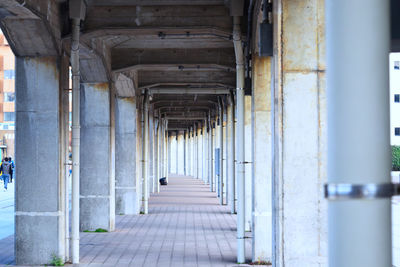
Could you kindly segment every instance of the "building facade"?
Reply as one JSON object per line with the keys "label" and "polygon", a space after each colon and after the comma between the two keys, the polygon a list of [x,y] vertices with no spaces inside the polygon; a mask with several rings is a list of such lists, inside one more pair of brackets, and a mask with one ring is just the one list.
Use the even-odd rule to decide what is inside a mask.
{"label": "building facade", "polygon": [[14,158],[14,141],[15,119],[15,57],[3,33],[0,30],[0,139],[1,157],[10,156]]}

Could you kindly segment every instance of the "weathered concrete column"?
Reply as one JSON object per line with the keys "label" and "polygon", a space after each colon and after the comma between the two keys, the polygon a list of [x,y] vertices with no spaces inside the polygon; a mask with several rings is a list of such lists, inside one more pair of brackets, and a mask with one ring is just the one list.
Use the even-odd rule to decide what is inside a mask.
{"label": "weathered concrete column", "polygon": [[166,145],[165,158],[165,175],[168,181],[170,170],[170,151],[171,153],[170,144],[170,137],[168,131],[168,120],[166,123],[166,132],[165,130],[166,136],[166,140],[165,147]]}
{"label": "weathered concrete column", "polygon": [[115,112],[116,128],[116,182],[115,190],[116,192],[116,214],[138,214],[140,211],[140,195],[138,194],[136,176],[136,128],[136,101],[135,97],[130,97],[128,98],[116,98],[116,108]]}
{"label": "weathered concrete column", "polygon": [[209,166],[210,164],[209,171],[209,175],[210,191],[212,192],[214,191],[213,186],[214,188],[214,165],[213,158],[214,154],[213,137],[213,123],[211,120],[211,116],[209,115],[209,156],[209,162],[210,160]]}
{"label": "weathered concrete column", "polygon": [[253,198],[253,218],[252,259],[254,261],[271,261],[272,257],[272,162],[271,124],[271,59],[266,57],[258,57],[256,54],[253,58],[253,92],[252,96],[253,130]]}
{"label": "weathered concrete column", "polygon": [[253,183],[252,179],[253,169],[253,153],[252,144],[253,140],[252,121],[252,116],[251,112],[252,108],[252,96],[245,95],[245,104],[244,102],[245,110],[244,119],[245,135],[244,139],[245,145],[245,160],[246,164],[245,165],[245,231],[252,231],[252,212],[253,208],[252,207]]}
{"label": "weathered concrete column", "polygon": [[225,204],[224,200],[225,184],[225,179],[224,160],[224,156],[225,158],[224,151],[224,108],[222,104],[221,103],[219,114],[219,124],[220,122],[218,136],[219,140],[220,158],[219,157],[220,163],[219,169],[220,185],[219,191],[220,193],[220,203],[221,205]]}
{"label": "weathered concrete column", "polygon": [[[312,267],[321,266],[327,266],[327,237],[326,202],[323,196],[323,185],[326,181],[326,104],[325,81],[325,34],[324,1],[316,0],[310,1],[306,4],[302,1],[281,0],[274,7],[274,36],[276,51],[274,58],[274,98],[271,102],[274,106],[274,128],[273,132],[274,148],[274,182],[273,193],[275,218],[273,228],[275,248],[274,266],[285,266],[289,267],[306,266]],[[346,9],[351,1],[335,1],[334,5]],[[360,11],[347,11],[353,14],[364,13],[364,2]],[[353,233],[347,232],[349,236],[354,237]],[[356,22],[364,24],[367,20]],[[334,23],[343,23],[340,19]],[[350,77],[354,73],[346,72]],[[381,262],[380,266],[388,266]],[[340,57],[347,56],[341,53]],[[352,22],[346,26],[351,27]],[[359,38],[360,42],[365,39]]]}
{"label": "weathered concrete column", "polygon": [[81,110],[80,114],[81,128],[81,144],[80,157],[81,161],[80,176],[80,230],[95,230],[100,227],[109,231],[114,230],[115,212],[111,212],[114,194],[112,188],[112,182],[110,178],[111,167],[110,162],[112,158],[111,149],[111,143],[110,88],[108,83],[85,83],[81,89]]}
{"label": "weathered concrete column", "polygon": [[148,171],[149,187],[149,192],[153,193],[155,192],[154,181],[154,121],[152,109],[150,107],[149,112],[149,117],[148,140],[149,149],[148,158],[148,165],[149,173]]}
{"label": "weathered concrete column", "polygon": [[[57,58],[53,57],[28,58],[16,57],[16,128],[16,171],[18,175],[16,181],[15,231],[16,264],[20,265],[31,264],[44,264],[49,262],[53,254],[64,255],[65,251],[64,247],[65,239],[63,225],[64,215],[62,211],[63,195],[59,193],[65,190],[61,186],[61,172],[65,169],[59,165],[63,156],[60,152],[60,111],[60,73]],[[43,161],[47,164],[37,164]]]}

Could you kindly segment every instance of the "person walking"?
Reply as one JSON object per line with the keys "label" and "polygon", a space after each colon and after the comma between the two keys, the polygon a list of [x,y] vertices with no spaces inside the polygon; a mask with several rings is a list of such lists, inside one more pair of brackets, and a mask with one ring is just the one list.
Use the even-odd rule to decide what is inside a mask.
{"label": "person walking", "polygon": [[9,180],[11,169],[11,163],[9,162],[7,156],[2,162],[1,166],[0,167],[0,171],[2,172],[2,176],[1,176],[4,183],[4,191],[7,191],[7,187]]}
{"label": "person walking", "polygon": [[11,157],[8,157],[8,162],[9,162],[11,166],[10,173],[10,181],[8,182],[12,183],[13,179],[14,169],[15,167],[14,162],[13,162]]}

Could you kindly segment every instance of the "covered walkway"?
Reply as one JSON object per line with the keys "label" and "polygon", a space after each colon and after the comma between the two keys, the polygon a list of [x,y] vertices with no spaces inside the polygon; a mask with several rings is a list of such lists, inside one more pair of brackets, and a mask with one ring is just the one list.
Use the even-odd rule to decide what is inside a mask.
{"label": "covered walkway", "polygon": [[[80,266],[171,266],[236,266],[236,215],[231,214],[228,206],[220,206],[215,195],[203,181],[185,176],[170,176],[168,186],[162,186],[160,194],[155,194],[150,198],[148,215],[116,215],[116,230],[111,233],[82,233],[80,246],[81,260]],[[0,241],[0,247],[13,247],[13,239],[11,237]],[[12,254],[7,252],[8,258],[0,260],[0,265],[13,263]],[[251,261],[251,239],[246,239],[248,243],[246,252],[247,260]]]}

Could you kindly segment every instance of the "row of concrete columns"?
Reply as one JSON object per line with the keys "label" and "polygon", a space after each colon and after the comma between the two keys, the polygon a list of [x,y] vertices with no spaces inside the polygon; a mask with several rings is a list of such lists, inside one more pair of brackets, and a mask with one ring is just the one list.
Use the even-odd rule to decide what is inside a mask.
{"label": "row of concrete columns", "polygon": [[[19,164],[16,192],[16,260],[18,264],[41,264],[48,263],[54,253],[65,260],[69,259],[69,178],[68,142],[69,138],[69,61],[67,57],[58,58],[54,57],[17,57],[16,64],[17,101],[16,106],[17,125],[16,140],[16,160]],[[80,186],[79,194],[80,204],[79,227],[81,231],[101,228],[112,232],[115,228],[115,214],[138,214],[141,210],[147,214],[147,203],[150,192],[159,192],[158,178],[167,176],[166,164],[168,160],[167,122],[148,115],[148,109],[140,110],[136,97],[115,97],[116,83],[81,83],[80,96]],[[144,110],[144,121],[143,125],[140,118]],[[144,147],[144,154],[140,153]]]}
{"label": "row of concrete columns", "polygon": [[[175,143],[185,148],[176,150],[179,158],[184,157],[183,168],[178,164],[177,172],[201,179],[210,184],[210,190],[218,193],[221,203],[231,205],[231,211],[243,213],[244,228],[253,232],[253,261],[272,261],[275,266],[316,266],[327,265],[327,202],[323,199],[322,186],[328,179],[332,183],[385,184],[390,182],[390,165],[387,64],[389,47],[388,1],[364,0],[361,13],[357,1],[327,1],[328,19],[329,111],[327,107],[325,77],[325,7],[323,1],[312,1],[313,5],[305,5],[300,1],[282,0],[274,4],[275,54],[274,58],[263,58],[254,53],[252,66],[253,96],[244,96],[243,86],[238,84],[236,100],[221,103],[218,116],[197,124],[176,136],[168,135],[168,121],[146,108],[146,101],[139,101],[135,97],[115,98],[115,85],[103,82],[84,83],[81,87],[80,218],[80,230],[115,229],[115,214],[135,214],[145,212],[149,194],[159,190],[158,177],[168,177]],[[46,264],[54,253],[66,258],[68,254],[68,177],[66,173],[68,133],[68,59],[55,57],[17,57],[16,160],[19,166],[16,193],[16,264]],[[334,266],[390,266],[390,199],[348,200],[329,203],[330,255],[329,265]],[[233,143],[243,137],[244,144]],[[237,238],[244,239],[244,232]]]}

